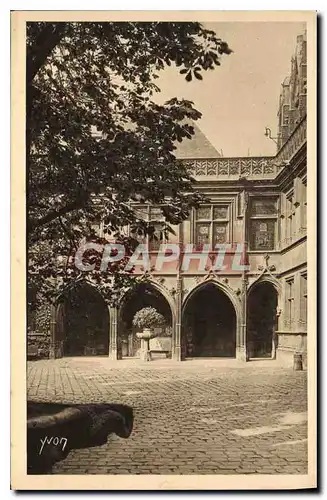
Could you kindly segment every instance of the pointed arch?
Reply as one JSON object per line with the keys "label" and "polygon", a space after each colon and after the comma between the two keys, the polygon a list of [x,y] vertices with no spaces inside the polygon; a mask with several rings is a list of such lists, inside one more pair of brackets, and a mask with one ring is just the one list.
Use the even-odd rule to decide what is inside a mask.
{"label": "pointed arch", "polygon": [[106,301],[104,297],[100,291],[93,282],[92,282],[83,276],[83,277],[74,281],[72,281],[65,286],[58,294],[56,298],[55,304],[58,305],[60,301],[64,296],[65,293],[75,289],[79,287],[89,287],[94,295],[98,295],[99,299],[100,297],[106,304]]}
{"label": "pointed arch", "polygon": [[262,357],[275,358],[277,345],[276,331],[278,330],[278,316],[277,312],[281,288],[279,283],[272,275],[264,274],[252,283],[248,290],[247,301],[247,311],[246,315],[247,321],[247,349],[249,358],[258,358]]}
{"label": "pointed arch", "polygon": [[240,320],[241,314],[241,304],[237,296],[233,290],[227,285],[223,283],[217,279],[208,279],[210,280],[205,280],[198,284],[194,286],[184,298],[182,305],[182,314],[188,302],[195,293],[203,288],[209,284],[216,285],[217,289],[224,293],[229,299],[233,305],[236,313],[237,319]]}
{"label": "pointed arch", "polygon": [[147,285],[151,287],[162,295],[169,305],[172,314],[173,322],[176,318],[176,307],[175,302],[173,297],[167,289],[163,285],[156,281],[151,279],[141,280],[124,293],[119,302],[119,311],[121,311],[124,305],[133,292],[140,286]]}
{"label": "pointed arch", "polygon": [[54,309],[54,325],[52,342],[55,357],[68,356],[95,355],[107,355],[109,352],[109,326],[110,322],[108,306],[104,298],[98,289],[91,283],[84,279],[68,284],[57,297]]}
{"label": "pointed arch", "polygon": [[237,345],[237,341],[239,335],[241,320],[241,311],[240,302],[230,287],[216,279],[212,278],[203,281],[194,287],[183,300],[182,309],[182,358],[189,357],[236,357]]}
{"label": "pointed arch", "polygon": [[281,293],[282,287],[281,283],[279,280],[269,273],[263,273],[250,284],[248,288],[248,295],[250,294],[253,289],[257,286],[262,283],[271,283],[274,287],[278,295]]}
{"label": "pointed arch", "polygon": [[140,346],[140,341],[135,334],[137,333],[132,321],[136,311],[144,307],[151,306],[155,308],[165,317],[166,321],[165,325],[157,335],[162,336],[170,335],[169,340],[165,339],[164,342],[167,348],[166,351],[171,352],[175,336],[176,318],[176,307],[174,299],[167,289],[161,284],[154,280],[148,279],[146,280],[141,280],[127,291],[120,300],[118,315],[118,350],[122,352],[121,356],[135,356]]}

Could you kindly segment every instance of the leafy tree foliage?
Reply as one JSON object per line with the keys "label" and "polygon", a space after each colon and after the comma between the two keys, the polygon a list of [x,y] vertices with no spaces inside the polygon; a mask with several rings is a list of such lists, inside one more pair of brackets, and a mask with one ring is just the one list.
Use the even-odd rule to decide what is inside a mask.
{"label": "leafy tree foliage", "polygon": [[[204,72],[220,65],[221,55],[231,53],[228,44],[198,23],[131,22],[55,23],[32,22],[27,24],[26,103],[26,162],[28,177],[27,193],[28,205],[29,280],[31,293],[37,290],[49,296],[54,292],[53,277],[63,285],[80,275],[71,262],[70,257],[82,237],[89,239],[96,238],[95,228],[102,220],[104,236],[116,239],[132,250],[136,242],[124,232],[123,228],[129,225],[134,234],[153,234],[153,224],[141,219],[134,211],[131,202],[161,205],[166,222],[164,232],[172,231],[171,226],[187,219],[191,207],[197,205],[201,199],[183,163],[175,158],[176,142],[191,138],[194,132],[191,122],[201,116],[190,101],[173,97],[162,105],[155,103],[155,94],[160,91],[155,82],[160,71],[174,63],[188,82],[194,78],[202,80]],[[123,263],[111,266],[106,277],[93,272],[88,278],[107,290],[108,301],[114,292],[113,281],[120,290],[129,278],[123,271]]]}

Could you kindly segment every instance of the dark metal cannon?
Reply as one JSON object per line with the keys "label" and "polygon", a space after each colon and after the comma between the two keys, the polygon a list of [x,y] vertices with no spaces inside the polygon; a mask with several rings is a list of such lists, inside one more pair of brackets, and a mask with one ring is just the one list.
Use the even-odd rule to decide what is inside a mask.
{"label": "dark metal cannon", "polygon": [[60,404],[27,402],[27,474],[44,474],[51,473],[52,467],[55,463],[66,458],[71,450],[99,446],[106,443],[109,435],[113,433],[122,438],[129,438],[133,428],[133,409],[127,405],[117,404]]}

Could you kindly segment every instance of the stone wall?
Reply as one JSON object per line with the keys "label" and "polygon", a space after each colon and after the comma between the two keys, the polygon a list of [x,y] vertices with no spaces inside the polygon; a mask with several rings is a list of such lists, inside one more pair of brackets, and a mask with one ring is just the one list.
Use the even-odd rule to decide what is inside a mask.
{"label": "stone wall", "polygon": [[307,365],[307,338],[306,333],[284,333],[280,332],[278,335],[278,346],[276,354],[276,359],[284,364],[289,366],[293,366],[294,356],[295,353],[302,354],[303,368],[306,369]]}
{"label": "stone wall", "polygon": [[36,359],[49,358],[51,339],[49,331],[45,333],[43,332],[29,332],[27,339],[27,359]]}
{"label": "stone wall", "polygon": [[50,330],[51,310],[49,304],[45,304],[36,310],[34,314],[33,328],[28,330],[27,337],[27,359],[34,359],[49,358],[51,339]]}

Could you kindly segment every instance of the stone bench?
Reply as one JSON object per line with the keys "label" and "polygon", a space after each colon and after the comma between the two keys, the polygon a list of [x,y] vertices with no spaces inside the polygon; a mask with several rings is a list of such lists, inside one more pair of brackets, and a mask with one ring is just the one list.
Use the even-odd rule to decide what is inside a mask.
{"label": "stone bench", "polygon": [[151,349],[150,352],[152,354],[165,354],[166,358],[170,358],[171,356],[171,351],[159,349],[160,350]]}
{"label": "stone bench", "polygon": [[171,338],[169,337],[155,337],[150,340],[150,350],[151,354],[165,354],[166,358],[170,357],[172,349],[171,348]]}

